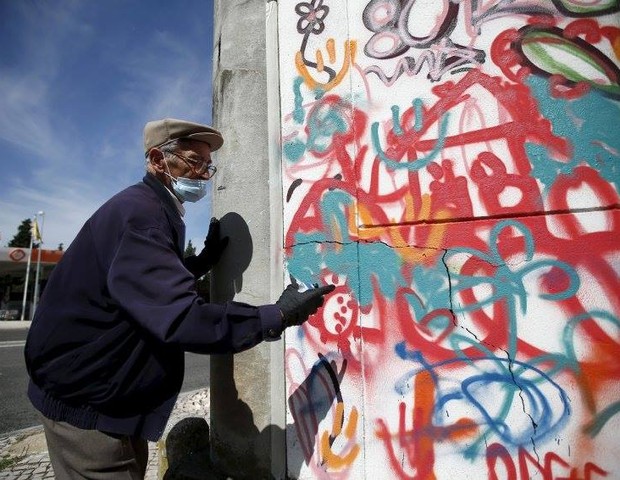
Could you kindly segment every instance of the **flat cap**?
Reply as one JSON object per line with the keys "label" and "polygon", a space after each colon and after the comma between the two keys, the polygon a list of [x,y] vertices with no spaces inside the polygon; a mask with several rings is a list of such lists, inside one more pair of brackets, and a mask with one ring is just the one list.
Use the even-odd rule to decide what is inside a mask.
{"label": "flat cap", "polygon": [[188,139],[205,142],[210,145],[211,151],[219,149],[223,143],[223,138],[220,132],[210,126],[172,118],[166,118],[159,120],[151,121],[146,124],[144,128],[144,146],[146,155],[152,148],[159,147],[176,139]]}

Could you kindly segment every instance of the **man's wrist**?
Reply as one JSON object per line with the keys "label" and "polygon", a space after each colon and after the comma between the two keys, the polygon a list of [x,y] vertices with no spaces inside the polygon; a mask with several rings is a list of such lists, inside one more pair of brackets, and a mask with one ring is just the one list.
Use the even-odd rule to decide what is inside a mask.
{"label": "man's wrist", "polygon": [[264,340],[269,341],[279,340],[281,334],[285,327],[283,312],[277,305],[273,304],[271,305],[265,305],[259,308]]}

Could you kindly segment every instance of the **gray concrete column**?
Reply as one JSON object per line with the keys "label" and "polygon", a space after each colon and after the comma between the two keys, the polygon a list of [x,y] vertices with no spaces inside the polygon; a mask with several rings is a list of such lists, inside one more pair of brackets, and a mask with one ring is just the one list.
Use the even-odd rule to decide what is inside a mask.
{"label": "gray concrete column", "polygon": [[[280,182],[271,178],[276,171],[269,162],[267,92],[265,42],[265,2],[260,0],[216,0],[214,13],[213,96],[213,124],[224,134],[225,144],[214,156],[218,169],[214,185],[213,214],[222,219],[222,230],[232,238],[228,250],[212,274],[212,301],[223,302],[232,299],[256,305],[272,303],[282,289],[281,280],[274,280],[274,264],[281,263],[279,243],[272,240],[282,233],[273,231],[273,225],[280,225],[282,220],[273,218],[282,214],[272,200],[281,198],[281,191],[271,192],[273,185],[277,189]],[[272,394],[282,402],[275,412],[284,410],[284,394],[271,391],[274,362],[281,367],[279,375],[283,376],[282,341],[275,344],[264,343],[246,352],[235,355],[211,356],[211,442],[213,459],[217,466],[234,478],[280,478],[274,471],[272,450],[284,452],[285,445],[282,427],[274,424]]]}

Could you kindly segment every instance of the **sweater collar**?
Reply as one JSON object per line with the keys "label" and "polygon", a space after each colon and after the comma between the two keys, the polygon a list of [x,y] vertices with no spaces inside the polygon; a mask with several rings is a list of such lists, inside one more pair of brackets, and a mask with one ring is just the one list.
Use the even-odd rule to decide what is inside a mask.
{"label": "sweater collar", "polygon": [[163,183],[152,174],[147,172],[143,178],[143,182],[153,189],[160,199],[168,209],[173,209],[176,213],[182,217],[185,213],[185,209],[178,199],[167,189]]}
{"label": "sweater collar", "polygon": [[179,250],[179,254],[182,256],[185,246],[185,226],[179,210],[175,204],[169,190],[153,175],[147,172],[142,181],[153,190],[160,200],[169,219],[175,230],[177,237],[177,247]]}

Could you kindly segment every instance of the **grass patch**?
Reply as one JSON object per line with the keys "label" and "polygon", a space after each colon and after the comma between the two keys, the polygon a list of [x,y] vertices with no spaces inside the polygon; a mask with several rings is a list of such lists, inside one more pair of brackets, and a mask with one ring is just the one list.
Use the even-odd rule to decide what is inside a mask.
{"label": "grass patch", "polygon": [[2,471],[8,468],[9,468],[19,462],[23,457],[2,457],[4,458],[0,458],[0,471]]}

